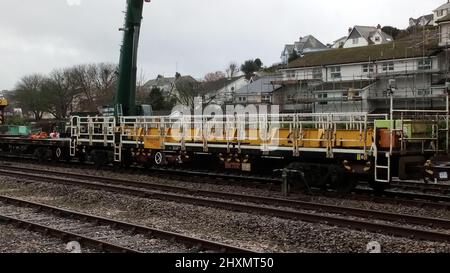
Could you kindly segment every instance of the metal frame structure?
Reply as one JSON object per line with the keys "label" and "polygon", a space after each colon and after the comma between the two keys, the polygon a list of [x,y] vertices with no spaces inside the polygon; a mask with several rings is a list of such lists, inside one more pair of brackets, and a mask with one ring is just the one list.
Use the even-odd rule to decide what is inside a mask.
{"label": "metal frame structure", "polygon": [[[389,150],[378,151],[374,144],[375,170],[375,182],[390,183],[392,180],[391,169],[392,171],[392,157],[398,155],[407,155],[412,152],[420,155],[431,154],[435,155],[442,154],[449,154],[450,110],[448,91],[444,95],[445,103],[446,107],[445,110],[421,110],[395,109],[394,104],[394,97],[391,91],[390,100],[390,110],[389,119],[390,123],[389,132]],[[414,125],[431,126],[431,135],[420,137],[409,137],[406,132],[409,124],[411,129]],[[408,144],[412,143],[420,143],[420,150],[414,150],[408,149]],[[445,135],[445,141],[444,148],[441,149],[440,136],[443,132]],[[399,149],[395,149],[395,136],[399,136],[400,145]],[[378,170],[387,170],[386,177],[380,177]],[[379,164],[380,155],[386,159],[386,165]],[[378,141],[376,133],[375,135],[375,144]],[[428,142],[430,148],[425,147]]]}
{"label": "metal frame structure", "polygon": [[[115,127],[115,119],[111,117],[73,117],[71,127],[72,134],[71,151],[72,157],[78,145],[86,146],[99,145],[115,147],[127,147],[144,148],[147,139],[156,139],[161,144],[154,150],[179,149],[183,151],[193,148],[199,149],[203,152],[208,152],[211,148],[222,149],[228,152],[233,148],[239,153],[246,150],[258,151],[265,155],[269,155],[274,151],[286,153],[294,157],[301,157],[301,153],[305,152],[322,153],[327,158],[333,158],[335,153],[346,154],[354,154],[361,158],[368,158],[372,150],[368,137],[369,131],[374,129],[374,121],[378,119],[387,120],[388,115],[370,115],[366,113],[335,113],[331,114],[294,114],[251,116],[183,116],[178,118],[168,117],[120,117],[119,125]],[[357,138],[336,139],[336,135],[339,130],[358,132]],[[360,147],[352,148],[339,148],[334,146],[337,141],[342,144],[361,143]],[[211,132],[216,130],[221,125],[223,130],[217,139],[211,138]],[[309,136],[305,133],[311,129],[320,131],[321,135]],[[254,138],[262,135],[264,131],[266,140],[259,140]],[[316,147],[309,147],[301,143],[317,143]],[[280,136],[280,131],[285,131],[285,136]],[[118,156],[114,161],[120,161],[122,157]],[[175,134],[168,130],[178,130]],[[278,146],[270,145],[277,142]]]}
{"label": "metal frame structure", "polygon": [[[190,116],[192,115],[135,117],[121,116],[118,120],[114,117],[72,117],[71,127],[72,137],[70,145],[70,155],[75,156],[78,150],[88,147],[113,150],[115,162],[122,162],[122,152],[134,149],[162,152],[222,153],[255,154],[261,156],[280,155],[284,157],[304,159],[305,154],[316,154],[326,159],[332,159],[339,155],[355,160],[373,161],[375,182],[390,183],[392,179],[392,158],[401,156],[448,154],[449,150],[450,107],[448,93],[442,98],[446,100],[446,110],[417,110],[395,109],[392,95],[390,114],[373,115],[365,113],[294,114],[232,115]],[[377,121],[389,122],[389,146],[380,148]],[[427,134],[419,137],[406,133],[415,126],[424,126],[428,128]],[[266,139],[251,138],[260,136],[265,133]],[[444,133],[445,144],[441,141]],[[312,131],[318,134],[307,134]]]}

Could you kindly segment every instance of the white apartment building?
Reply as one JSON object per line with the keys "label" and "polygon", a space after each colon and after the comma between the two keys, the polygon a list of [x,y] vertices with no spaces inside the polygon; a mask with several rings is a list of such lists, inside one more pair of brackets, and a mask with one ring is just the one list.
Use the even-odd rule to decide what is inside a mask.
{"label": "white apartment building", "polygon": [[437,21],[443,18],[449,14],[450,14],[450,0],[448,0],[448,2],[442,5],[433,11],[434,17],[434,21],[436,25],[437,23]]}
{"label": "white apartment building", "polygon": [[308,107],[284,107],[290,111],[334,112],[339,111],[351,112],[356,111],[381,112],[388,107],[388,91],[395,82],[395,91],[394,96],[397,102],[406,107],[414,107],[437,106],[436,101],[443,94],[449,63],[449,56],[442,47],[438,48],[439,40],[436,35],[437,32],[426,32],[424,40],[422,34],[415,35],[389,44],[375,45],[363,47],[346,48],[309,54],[302,58],[291,63],[283,72],[283,76],[279,83],[284,83],[283,94],[278,96],[278,104],[308,104]]}

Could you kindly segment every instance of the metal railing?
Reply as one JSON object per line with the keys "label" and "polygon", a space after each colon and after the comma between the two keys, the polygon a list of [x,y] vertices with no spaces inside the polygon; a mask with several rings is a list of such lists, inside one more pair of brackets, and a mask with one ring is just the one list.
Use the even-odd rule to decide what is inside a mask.
{"label": "metal railing", "polygon": [[[359,138],[339,139],[339,143],[363,143],[359,149],[352,152],[367,155],[371,147],[367,145],[368,131],[374,128],[374,121],[378,119],[387,119],[387,115],[372,115],[365,113],[328,113],[326,114],[290,114],[244,115],[198,116],[187,115],[175,117],[121,117],[120,122],[121,142],[125,144],[134,144],[138,146],[143,144],[145,138],[160,140],[160,149],[173,145],[179,146],[184,149],[189,146],[201,145],[204,151],[208,151],[210,147],[220,146],[229,150],[233,147],[239,150],[246,149],[256,149],[268,152],[274,149],[291,150],[294,156],[298,156],[302,150],[327,153],[327,157],[333,157],[333,144],[337,141],[335,137],[338,130],[346,130],[359,132]],[[315,149],[304,147],[300,143],[313,142],[318,145]],[[307,134],[311,129],[322,133],[314,135]],[[279,133],[283,131],[283,136]]]}

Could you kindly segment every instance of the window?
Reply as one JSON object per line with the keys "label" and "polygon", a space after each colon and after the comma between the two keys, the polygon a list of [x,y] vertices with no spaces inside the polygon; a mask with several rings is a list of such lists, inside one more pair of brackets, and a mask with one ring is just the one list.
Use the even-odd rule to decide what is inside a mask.
{"label": "window", "polygon": [[372,64],[365,64],[367,65],[363,65],[363,73],[373,73],[374,71],[374,65]]}
{"label": "window", "polygon": [[262,102],[270,102],[271,100],[271,99],[270,95],[263,95],[261,99]]}
{"label": "window", "polygon": [[288,78],[295,78],[296,76],[296,72],[294,71],[288,71],[287,74]]}
{"label": "window", "polygon": [[287,95],[287,102],[290,103],[294,102],[295,100],[295,99],[294,95]]}
{"label": "window", "polygon": [[353,44],[358,44],[359,40],[359,38],[353,38],[352,40]]}
{"label": "window", "polygon": [[418,70],[431,70],[432,68],[432,63],[431,59],[426,59],[422,60],[419,60],[418,63]]}
{"label": "window", "polygon": [[374,38],[375,42],[380,42],[381,40],[379,36],[375,36],[375,40]]}
{"label": "window", "polygon": [[331,74],[331,78],[334,79],[340,79],[341,77],[341,67],[331,67],[330,70]]}
{"label": "window", "polygon": [[390,72],[394,71],[394,63],[392,62],[388,63],[384,63],[382,68],[383,72]]}
{"label": "window", "polygon": [[245,97],[240,97],[238,98],[239,102],[243,102],[247,101],[247,98]]}
{"label": "window", "polygon": [[418,96],[427,96],[431,95],[431,90],[429,89],[418,89],[418,93],[417,91]]}
{"label": "window", "polygon": [[322,105],[327,105],[328,103],[329,102],[323,100],[326,100],[328,98],[328,94],[326,93],[322,93],[324,94],[318,94],[319,104]]}
{"label": "window", "polygon": [[314,68],[312,74],[313,72],[313,79],[322,79],[322,68]]}

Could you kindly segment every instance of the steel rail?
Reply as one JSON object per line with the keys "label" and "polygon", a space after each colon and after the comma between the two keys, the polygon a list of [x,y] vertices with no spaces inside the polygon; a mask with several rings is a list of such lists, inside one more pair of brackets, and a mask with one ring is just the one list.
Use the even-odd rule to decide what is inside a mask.
{"label": "steel rail", "polygon": [[72,241],[76,241],[83,245],[92,247],[106,252],[119,253],[141,253],[141,252],[125,247],[114,244],[100,240],[95,239],[82,235],[62,230],[63,229],[52,228],[39,224],[24,220],[9,216],[0,214],[0,221],[6,224],[11,224],[20,228],[32,231],[39,232],[45,235],[55,237],[60,239]]}
{"label": "steel rail", "polygon": [[[0,202],[7,204],[13,204],[13,205],[37,209],[44,212],[49,212],[57,216],[77,219],[79,220],[91,222],[99,225],[103,224],[126,231],[131,231],[135,234],[141,234],[164,239],[170,241],[174,241],[182,243],[199,251],[214,251],[221,252],[244,253],[252,253],[252,251],[245,249],[229,245],[208,240],[201,239],[184,235],[177,233],[162,230],[116,220],[70,210],[35,202],[27,201],[23,199],[16,198],[0,195]],[[71,236],[76,239],[76,236],[82,237],[78,235]],[[133,250],[127,252],[138,252]],[[12,221],[17,221],[17,219]]]}
{"label": "steel rail", "polygon": [[[321,215],[313,212],[309,213],[286,208],[283,209],[258,205],[247,204],[236,202],[210,199],[170,193],[152,191],[144,189],[134,188],[95,182],[91,182],[44,176],[20,172],[6,171],[0,169],[0,174],[4,174],[14,177],[23,177],[28,179],[59,184],[65,184],[83,186],[100,190],[106,190],[111,192],[124,193],[141,197],[187,203],[197,205],[217,208],[247,213],[253,213],[282,218],[322,224],[339,226],[349,228],[356,230],[367,231],[405,237],[412,237],[425,240],[450,242],[450,234],[427,230],[405,227],[397,225],[379,223],[363,220],[351,219],[339,216],[335,216]],[[421,221],[422,224],[431,225],[434,223],[443,227],[448,225],[445,220],[440,219],[426,218],[422,220],[418,220],[418,216],[415,221]],[[405,220],[409,216],[401,215],[391,217],[399,217],[398,221],[403,217]],[[413,216],[408,220],[413,220]]]}
{"label": "steel rail", "polygon": [[[195,195],[201,195],[216,198],[234,200],[246,202],[265,203],[263,204],[316,209],[328,211],[333,210],[332,206],[322,204],[315,202],[301,201],[290,199],[239,194],[220,191],[202,190],[169,185],[152,182],[143,182],[133,181],[117,178],[98,176],[69,172],[54,171],[31,168],[26,168],[11,166],[1,166],[0,169],[6,169],[20,171],[29,171],[62,177],[69,177],[77,179],[96,181],[107,183],[111,183],[154,190],[167,191]],[[421,197],[416,194],[408,193],[400,193],[411,198],[410,200],[402,199],[395,196],[395,192],[387,192],[384,194],[391,197],[374,196],[372,191],[366,191],[361,189],[354,190],[366,198],[361,198],[361,196],[349,195],[347,197],[353,199],[370,201],[375,202],[413,205],[421,207],[425,206],[440,209],[448,209],[450,206],[450,198],[448,203],[436,203],[419,200],[412,200]],[[357,216],[363,215],[367,215],[368,211],[364,211],[361,213],[353,208],[347,208],[340,206],[335,212],[339,211],[347,213],[352,213]],[[373,213],[380,217],[380,213],[376,211]],[[385,220],[389,220],[393,217],[386,216]],[[334,194],[329,197],[337,198]]]}
{"label": "steel rail", "polygon": [[450,185],[446,184],[433,184],[431,183],[427,184],[418,182],[402,181],[396,181],[390,185],[394,188],[418,191],[424,193],[435,193],[448,195],[450,192]]}
{"label": "steel rail", "polygon": [[[35,169],[26,169],[29,171],[51,175],[59,177],[69,177],[78,179],[102,182],[110,184],[114,184],[161,191],[166,191],[192,195],[200,195],[207,197],[268,205],[275,206],[282,206],[309,210],[313,210],[365,217],[369,216],[383,220],[408,222],[416,224],[434,224],[446,228],[450,228],[449,221],[440,222],[440,219],[425,218],[408,215],[395,214],[391,213],[356,208],[341,206],[326,205],[321,203],[280,198],[251,195],[238,194],[220,191],[216,191],[196,189],[174,186],[151,182],[143,182],[133,181],[117,178],[89,175],[70,172],[64,172]],[[372,196],[372,201],[397,202],[395,203],[405,202],[408,204],[422,205],[427,204],[422,201],[416,201],[396,199],[392,199]],[[25,168],[18,167],[2,166],[0,172],[4,169],[8,169],[18,171],[25,171]],[[446,206],[443,204],[438,204],[432,203],[431,205],[439,205]]]}
{"label": "steel rail", "polygon": [[[406,185],[397,187],[399,188],[415,190],[415,192],[411,191],[396,191],[395,188],[379,194],[376,193],[372,190],[357,188],[352,192],[361,196],[356,197],[352,195],[343,196],[348,199],[352,199],[372,201],[386,203],[390,203],[410,205],[421,207],[430,207],[440,209],[450,209],[450,197],[443,194],[427,194],[431,192],[441,192],[446,193],[448,188],[450,192],[450,185],[440,185],[405,182],[402,182],[398,184],[393,184],[394,187],[398,185]],[[150,169],[155,172],[150,174],[153,176],[160,177],[160,175],[172,174],[175,175],[177,179],[181,179],[190,175],[206,178],[232,179],[237,180],[251,181],[259,183],[272,184],[280,184],[281,180],[275,178],[263,177],[232,175],[215,173],[211,173],[200,171],[180,170],[168,168],[155,168]],[[314,191],[315,194],[336,198],[342,198],[342,195],[334,193],[319,191]],[[7,167],[11,169],[18,167],[6,166],[1,166],[5,168]],[[362,183],[361,186],[365,186],[368,183]],[[423,187],[419,187],[414,185],[423,185]],[[139,168],[134,168],[134,170],[139,170]],[[85,167],[90,165],[81,165]],[[203,180],[197,180],[198,182]],[[421,191],[422,193],[416,192]]]}

